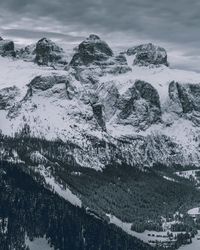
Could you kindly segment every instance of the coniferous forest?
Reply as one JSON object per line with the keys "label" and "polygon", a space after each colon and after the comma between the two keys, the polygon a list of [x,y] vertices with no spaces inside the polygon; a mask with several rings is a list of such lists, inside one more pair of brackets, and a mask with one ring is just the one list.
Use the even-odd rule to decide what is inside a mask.
{"label": "coniferous forest", "polygon": [[25,236],[32,240],[36,237],[45,237],[55,249],[64,250],[80,250],[84,249],[89,250],[127,250],[131,249],[136,250],[149,250],[153,248],[128,235],[113,225],[108,224],[107,222],[93,217],[87,214],[84,209],[74,207],[61,198],[46,189],[36,182],[28,175],[21,171],[19,165],[1,162],[0,175],[0,217],[0,242],[1,250],[8,250],[12,249],[21,250],[27,250],[28,248],[25,244]]}

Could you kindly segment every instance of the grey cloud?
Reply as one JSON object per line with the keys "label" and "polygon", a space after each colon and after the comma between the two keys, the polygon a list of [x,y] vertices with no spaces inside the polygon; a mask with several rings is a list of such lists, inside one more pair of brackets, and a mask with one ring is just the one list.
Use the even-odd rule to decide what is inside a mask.
{"label": "grey cloud", "polygon": [[7,29],[3,31],[3,34],[6,36],[20,37],[30,39],[37,40],[43,37],[61,39],[65,39],[70,42],[71,41],[79,41],[85,38],[82,36],[74,36],[67,34],[60,33],[54,32],[43,31],[33,30],[30,32],[30,30],[22,29]]}
{"label": "grey cloud", "polygon": [[28,16],[34,19],[35,18],[43,16],[47,16],[59,22],[64,26],[71,25],[79,25],[83,28],[85,27],[90,29],[94,28],[108,32],[124,30],[122,31],[134,32],[158,39],[163,39],[173,41],[178,41],[180,37],[180,42],[189,42],[200,37],[199,30],[200,15],[199,14],[200,7],[199,0],[175,0],[171,1],[149,0],[80,0],[37,0],[33,1],[21,0],[1,0],[0,4],[1,10],[5,10],[13,15],[13,17]]}

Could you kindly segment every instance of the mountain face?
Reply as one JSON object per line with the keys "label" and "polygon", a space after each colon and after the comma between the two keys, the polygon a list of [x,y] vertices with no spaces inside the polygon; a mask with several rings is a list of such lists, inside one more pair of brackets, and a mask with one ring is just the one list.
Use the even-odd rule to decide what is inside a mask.
{"label": "mountain face", "polygon": [[[198,133],[199,113],[200,105],[198,96],[199,88],[199,74],[167,68],[166,56],[162,48],[151,45],[142,45],[131,50],[129,49],[126,54],[115,55],[109,46],[96,35],[91,35],[81,43],[68,65],[58,70],[46,68],[23,69],[23,74],[27,74],[27,79],[23,79],[24,83],[15,81],[16,70],[12,71],[9,80],[1,90],[1,95],[0,103],[2,116],[1,131],[9,135],[20,131],[24,126],[29,125],[31,135],[48,139],[60,139],[64,141],[69,141],[77,145],[76,152],[70,152],[77,163],[83,166],[99,169],[103,168],[112,161],[121,162],[132,165],[149,166],[162,162],[168,166],[177,165],[186,166],[190,164],[198,166],[199,156],[199,142]],[[37,64],[59,63],[56,58],[52,59],[53,52],[62,53],[61,49],[47,39],[41,39],[36,45],[33,61]],[[162,61],[149,61],[149,57],[143,60],[152,66],[131,65],[136,58],[135,54],[144,52],[150,55],[155,52],[154,59],[156,60],[162,56]],[[21,62],[20,58],[17,62],[7,61],[10,68]],[[97,154],[93,141],[98,142],[99,154]],[[23,51],[29,51],[28,47]]]}
{"label": "mountain face", "polygon": [[199,105],[200,104],[199,99],[200,89],[199,84],[182,84],[174,81],[170,83],[169,88],[169,94],[170,98],[174,105],[174,112],[178,112],[176,113],[180,115],[178,116],[183,116],[187,119],[191,120],[192,122],[198,126],[199,122],[199,110],[200,112]]}
{"label": "mountain face", "polygon": [[[164,219],[172,218],[180,208],[187,220],[186,209],[196,205],[199,200],[199,193],[190,182],[177,177],[174,172],[186,170],[191,166],[197,169],[199,165],[200,153],[199,147],[200,139],[199,135],[200,109],[200,74],[193,72],[171,69],[167,60],[167,53],[163,48],[150,44],[146,44],[133,47],[124,52],[115,53],[101,38],[95,35],[91,35],[78,45],[70,61],[63,49],[50,40],[43,38],[36,43],[16,51],[16,58],[9,57],[7,52],[0,59],[1,74],[0,85],[0,161],[20,164],[20,168],[36,182],[75,205],[79,206],[107,220],[118,221],[112,215],[127,223],[124,230],[133,236],[133,231],[160,230]],[[190,230],[196,228],[189,218]]]}
{"label": "mountain face", "polygon": [[110,47],[96,35],[90,35],[89,37],[78,46],[78,50],[73,57],[70,63],[71,66],[86,66],[90,64],[94,64],[99,65],[104,62],[106,61],[113,56],[113,53]]}
{"label": "mountain face", "polygon": [[133,47],[128,49],[126,53],[129,56],[135,55],[135,58],[133,62],[134,65],[146,66],[153,65],[157,66],[162,65],[168,66],[169,65],[167,59],[167,54],[165,49],[161,47],[153,45],[152,43],[147,43],[149,44],[145,44]]}

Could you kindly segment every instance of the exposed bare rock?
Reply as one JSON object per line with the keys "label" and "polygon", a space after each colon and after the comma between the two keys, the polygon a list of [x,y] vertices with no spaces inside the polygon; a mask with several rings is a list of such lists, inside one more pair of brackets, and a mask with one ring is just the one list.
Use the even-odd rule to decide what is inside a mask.
{"label": "exposed bare rock", "polygon": [[35,50],[36,57],[35,58],[35,62],[39,65],[45,65],[49,66],[57,64],[61,64],[66,65],[67,63],[66,58],[64,58],[64,52],[62,48],[61,48],[52,41],[51,40],[46,38],[43,38],[37,42]]}
{"label": "exposed bare rock", "polygon": [[144,44],[130,48],[127,51],[127,55],[130,56],[135,56],[135,58],[133,62],[134,65],[146,66],[153,65],[158,66],[163,65],[167,66],[169,65],[167,59],[167,54],[165,49],[161,47],[155,45],[151,43],[147,43],[149,44]]}
{"label": "exposed bare rock", "polygon": [[87,66],[91,64],[101,65],[106,63],[106,62],[109,58],[113,56],[113,52],[106,42],[102,41],[97,35],[90,35],[87,39],[82,42],[78,47],[78,50],[73,57],[70,63],[71,66]]}
{"label": "exposed bare rock", "polygon": [[15,57],[16,53],[15,54],[15,49],[14,42],[10,40],[5,40],[1,39],[0,42],[0,55],[3,56],[10,56]]}
{"label": "exposed bare rock", "polygon": [[179,83],[174,81],[170,83],[169,88],[169,96],[173,103],[176,107],[173,112],[178,112],[181,116],[185,116],[187,118],[191,120],[196,124],[196,123],[200,124],[200,84],[184,83]]}
{"label": "exposed bare rock", "polygon": [[14,86],[12,87],[11,87],[0,89],[0,109],[4,109],[3,110],[8,108],[12,106],[16,97],[20,94],[20,93],[19,89],[15,86]]}
{"label": "exposed bare rock", "polygon": [[93,68],[94,73],[97,74],[99,73],[99,67],[101,70],[101,74],[107,73],[116,74],[120,74],[125,73],[132,70],[128,67],[128,65],[125,56],[123,55],[114,56],[114,54],[112,50],[108,45],[108,44],[95,35],[90,35],[88,38],[81,43],[79,45],[76,52],[73,57],[69,65],[70,66],[80,71],[81,68],[81,70],[85,69],[85,67],[89,68]]}
{"label": "exposed bare rock", "polygon": [[138,80],[119,98],[118,105],[120,112],[118,116],[118,123],[129,124],[139,128],[140,129],[145,129],[153,124],[161,121],[161,110],[159,96],[157,91],[152,86],[152,85],[146,82]]}

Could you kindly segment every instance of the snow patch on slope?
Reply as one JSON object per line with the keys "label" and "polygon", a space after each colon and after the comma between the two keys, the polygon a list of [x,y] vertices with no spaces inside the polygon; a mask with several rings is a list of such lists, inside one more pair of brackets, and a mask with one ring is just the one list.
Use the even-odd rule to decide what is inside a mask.
{"label": "snow patch on slope", "polygon": [[53,250],[54,248],[50,246],[47,240],[48,239],[43,238],[39,237],[41,238],[35,238],[32,240],[30,240],[27,236],[25,239],[25,244],[28,248],[29,247],[30,250]]}
{"label": "snow patch on slope", "polygon": [[80,199],[74,194],[71,191],[68,187],[64,187],[56,181],[54,177],[50,174],[50,172],[45,169],[44,166],[40,165],[38,168],[39,173],[44,177],[46,184],[50,185],[51,189],[60,196],[62,197],[69,202],[74,205],[80,207],[82,207],[82,203]]}

